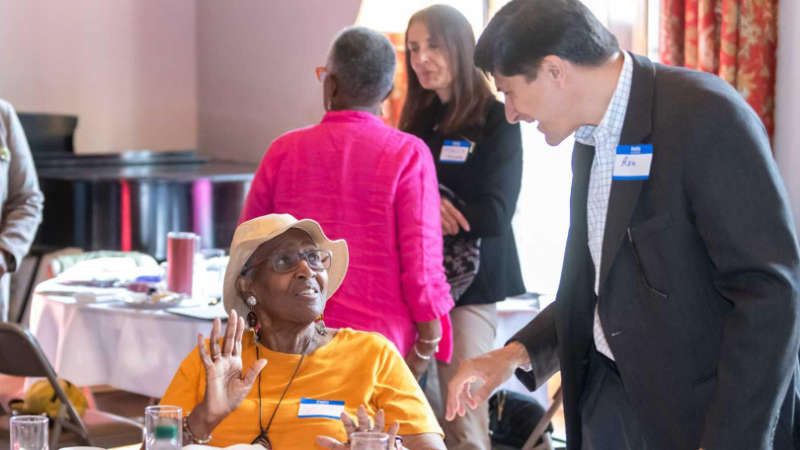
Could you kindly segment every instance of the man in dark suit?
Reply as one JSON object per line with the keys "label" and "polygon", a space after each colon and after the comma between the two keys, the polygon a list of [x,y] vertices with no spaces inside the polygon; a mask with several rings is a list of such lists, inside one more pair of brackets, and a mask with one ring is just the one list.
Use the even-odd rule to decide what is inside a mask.
{"label": "man in dark suit", "polygon": [[[505,94],[508,121],[536,121],[551,146],[575,133],[570,227],[557,299],[502,348],[462,363],[449,388],[448,419],[486,399],[493,389],[515,372],[531,390],[542,384],[560,368],[569,449],[800,449],[794,415],[800,413],[798,397],[798,284],[800,277],[798,246],[785,191],[770,152],[769,140],[757,116],[734,89],[715,76],[681,68],[667,67],[619,50],[617,41],[578,0],[514,0],[495,15],[478,42],[475,58],[477,66],[494,75],[498,89]],[[485,382],[474,394],[469,392],[470,381]]]}

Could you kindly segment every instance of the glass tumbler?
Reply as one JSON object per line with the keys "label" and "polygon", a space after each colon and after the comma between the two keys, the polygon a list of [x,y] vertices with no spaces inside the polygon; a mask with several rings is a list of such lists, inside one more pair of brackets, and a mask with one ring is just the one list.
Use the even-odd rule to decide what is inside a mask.
{"label": "glass tumbler", "polygon": [[10,450],[48,450],[48,417],[40,415],[19,415],[10,417]]}
{"label": "glass tumbler", "polygon": [[389,450],[389,435],[381,432],[355,432],[350,435],[351,445],[351,450]]}
{"label": "glass tumbler", "polygon": [[145,409],[145,446],[146,450],[161,450],[180,449],[182,446],[182,410],[179,406],[158,405],[154,406],[147,406]]}
{"label": "glass tumbler", "polygon": [[199,248],[199,236],[190,232],[169,232],[167,235],[167,290],[174,292],[184,294],[191,297],[192,295],[195,254]]}

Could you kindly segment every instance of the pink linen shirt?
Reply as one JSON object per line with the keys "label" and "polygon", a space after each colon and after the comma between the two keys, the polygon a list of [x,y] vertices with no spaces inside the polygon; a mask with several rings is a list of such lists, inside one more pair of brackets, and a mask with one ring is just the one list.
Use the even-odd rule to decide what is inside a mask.
{"label": "pink linen shirt", "polygon": [[417,335],[415,323],[440,318],[443,333],[436,358],[449,362],[452,351],[452,334],[448,313],[453,306],[443,267],[440,201],[434,163],[430,152],[422,140],[386,125],[374,114],[356,111],[335,111],[326,113],[320,124],[288,132],[276,139],[267,151],[256,173],[239,222],[270,213],[289,213],[298,218],[310,218],[318,221],[329,239],[346,239],[350,255],[348,272],[340,289],[328,300],[324,315],[325,325],[379,332],[395,344],[404,356],[411,350]]}

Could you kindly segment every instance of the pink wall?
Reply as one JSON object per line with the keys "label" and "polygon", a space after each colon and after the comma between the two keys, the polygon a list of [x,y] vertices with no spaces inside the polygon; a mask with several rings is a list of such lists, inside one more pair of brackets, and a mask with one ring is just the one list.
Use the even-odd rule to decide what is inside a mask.
{"label": "pink wall", "polygon": [[79,114],[79,122],[75,144],[80,153],[121,151],[128,149],[150,149],[157,150],[195,148],[197,144],[196,7],[194,0],[147,1],[141,0],[72,0],[68,1],[27,0],[3,2],[0,12],[0,96],[12,102],[19,111]]}
{"label": "pink wall", "polygon": [[321,87],[314,76],[314,68],[325,64],[329,44],[338,30],[355,22],[361,0],[303,0],[281,1],[245,0],[233,2],[201,0],[197,2],[198,96],[198,144],[201,151],[219,158],[246,161],[259,161],[271,141],[288,130],[318,122],[323,113]]}

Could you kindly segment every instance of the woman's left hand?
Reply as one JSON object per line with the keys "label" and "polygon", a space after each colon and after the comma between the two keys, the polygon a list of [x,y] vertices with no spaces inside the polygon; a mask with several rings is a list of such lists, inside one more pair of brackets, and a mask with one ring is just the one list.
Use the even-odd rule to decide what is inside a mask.
{"label": "woman's left hand", "polygon": [[405,361],[416,380],[419,381],[422,376],[426,371],[432,359],[423,359],[417,355],[413,348],[408,354],[405,359]]}
{"label": "woman's left hand", "polygon": [[365,408],[362,404],[357,411],[357,422],[352,419],[346,412],[341,413],[341,420],[348,436],[348,441],[343,443],[329,436],[317,436],[316,441],[317,445],[330,449],[339,450],[345,450],[350,448],[350,436],[355,432],[384,432],[389,434],[390,449],[400,449],[404,447],[396,445],[396,438],[400,423],[396,422],[389,427],[388,431],[384,431],[385,427],[385,414],[382,409],[377,412],[373,424],[368,415]]}
{"label": "woman's left hand", "polygon": [[440,210],[443,235],[454,235],[459,233],[460,229],[469,232],[470,230],[470,224],[460,211],[448,200],[445,198],[441,198]]}

